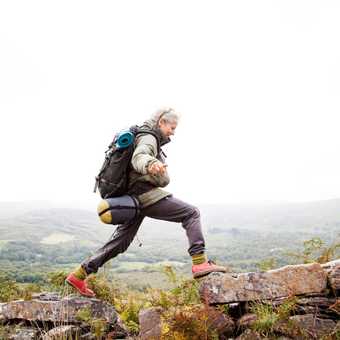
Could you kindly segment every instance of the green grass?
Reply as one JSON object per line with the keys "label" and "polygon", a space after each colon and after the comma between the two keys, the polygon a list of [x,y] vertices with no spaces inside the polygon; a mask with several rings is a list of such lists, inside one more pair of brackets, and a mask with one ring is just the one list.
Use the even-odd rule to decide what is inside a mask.
{"label": "green grass", "polygon": [[10,241],[7,240],[0,240],[0,249]]}
{"label": "green grass", "polygon": [[296,297],[290,297],[285,300],[282,304],[276,307],[270,304],[259,302],[253,302],[251,306],[251,312],[255,314],[258,317],[252,326],[252,329],[257,332],[264,336],[274,335],[277,327],[278,323],[283,321],[287,324],[290,316],[294,314],[296,308],[296,304],[297,300]]}
{"label": "green grass", "polygon": [[148,264],[144,262],[140,262],[136,261],[137,262],[125,262],[119,263],[119,266],[113,269],[114,273],[116,271],[125,270],[129,271],[130,270],[140,270],[147,266]]}

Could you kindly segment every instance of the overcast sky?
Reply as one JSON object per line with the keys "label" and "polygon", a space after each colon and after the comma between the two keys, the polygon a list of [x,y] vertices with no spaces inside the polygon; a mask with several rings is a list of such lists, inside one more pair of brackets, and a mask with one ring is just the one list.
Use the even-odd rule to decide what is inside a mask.
{"label": "overcast sky", "polygon": [[1,156],[0,201],[45,200],[63,202],[80,201],[96,205],[100,196],[92,193],[94,178],[101,165],[105,149],[117,130],[136,123],[142,123],[158,107],[170,105],[182,113],[182,119],[172,142],[166,146],[171,183],[167,189],[184,200],[194,203],[274,202],[323,200],[340,197],[340,135],[340,1],[182,1],[45,1],[1,1],[0,6],[0,132]]}

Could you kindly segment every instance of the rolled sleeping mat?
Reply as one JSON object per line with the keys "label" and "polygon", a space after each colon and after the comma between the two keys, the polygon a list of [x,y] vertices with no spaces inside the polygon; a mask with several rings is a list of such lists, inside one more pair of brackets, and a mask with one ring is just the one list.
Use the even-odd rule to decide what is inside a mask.
{"label": "rolled sleeping mat", "polygon": [[115,139],[115,146],[119,149],[125,148],[131,145],[134,141],[134,135],[128,130],[124,130],[126,131],[120,131],[122,132],[118,133]]}
{"label": "rolled sleeping mat", "polygon": [[105,199],[100,202],[97,209],[98,214],[100,218],[103,223],[116,225],[125,223],[131,220],[137,216],[139,212],[139,202],[135,197],[127,195],[118,197]]}

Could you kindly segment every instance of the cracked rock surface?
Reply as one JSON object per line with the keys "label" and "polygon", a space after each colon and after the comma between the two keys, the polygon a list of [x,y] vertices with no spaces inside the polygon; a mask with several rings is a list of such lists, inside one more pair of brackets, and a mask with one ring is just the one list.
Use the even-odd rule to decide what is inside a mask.
{"label": "cracked rock surface", "polygon": [[303,265],[290,265],[278,269],[265,272],[255,272],[235,274],[225,273],[213,273],[201,283],[200,290],[201,297],[210,304],[225,303],[270,299],[274,299],[294,295],[298,295],[323,292],[327,286],[327,274],[320,264],[314,263]]}

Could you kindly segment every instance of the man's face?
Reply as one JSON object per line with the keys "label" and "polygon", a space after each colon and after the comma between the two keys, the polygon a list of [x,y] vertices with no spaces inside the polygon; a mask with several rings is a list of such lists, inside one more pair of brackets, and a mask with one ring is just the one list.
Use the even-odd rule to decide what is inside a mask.
{"label": "man's face", "polygon": [[175,134],[175,130],[177,126],[177,123],[173,122],[174,123],[165,122],[165,121],[161,119],[159,123],[159,127],[162,133],[165,137],[169,137]]}

